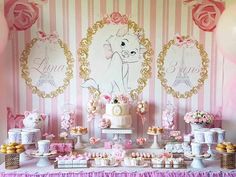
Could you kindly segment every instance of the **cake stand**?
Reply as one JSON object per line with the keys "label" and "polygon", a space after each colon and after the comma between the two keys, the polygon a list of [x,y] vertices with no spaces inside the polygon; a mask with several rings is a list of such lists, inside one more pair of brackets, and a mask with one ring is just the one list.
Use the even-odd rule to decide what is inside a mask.
{"label": "cake stand", "polygon": [[57,153],[56,151],[50,151],[49,153],[39,154],[38,151],[34,151],[33,153],[32,151],[30,155],[33,157],[38,158],[39,158],[39,159],[36,165],[38,167],[45,167],[51,165],[51,163],[48,158],[55,156]]}
{"label": "cake stand", "polygon": [[119,139],[120,134],[132,134],[133,132],[133,130],[132,129],[124,128],[104,128],[106,129],[102,129],[102,133],[105,134],[113,134],[113,139],[114,141],[118,141]]}
{"label": "cake stand", "polygon": [[185,153],[187,154],[183,154],[188,158],[193,159],[192,164],[191,162],[191,166],[192,168],[201,169],[205,168],[205,164],[203,162],[204,159],[206,159],[210,158],[211,155],[210,154],[198,155],[194,155],[190,153]]}
{"label": "cake stand", "polygon": [[86,134],[71,134],[72,136],[77,138],[77,141],[75,145],[75,149],[81,149],[85,148],[84,144],[82,142],[82,136]]}
{"label": "cake stand", "polygon": [[157,134],[153,133],[146,133],[149,135],[154,136],[153,144],[152,144],[150,148],[155,149],[160,149],[161,148],[158,142],[158,135],[160,135],[160,133],[155,133]]}

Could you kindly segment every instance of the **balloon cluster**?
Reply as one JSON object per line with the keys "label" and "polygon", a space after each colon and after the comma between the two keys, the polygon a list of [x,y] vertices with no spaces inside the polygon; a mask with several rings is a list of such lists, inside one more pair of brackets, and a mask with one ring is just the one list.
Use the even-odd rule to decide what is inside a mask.
{"label": "balloon cluster", "polygon": [[8,37],[8,30],[9,32],[8,26],[6,20],[2,11],[0,11],[0,22],[1,26],[0,41],[0,54],[3,52],[5,47],[7,43]]}
{"label": "balloon cluster", "polygon": [[224,57],[225,57],[234,63],[236,63],[236,52],[235,48],[236,44],[236,30],[235,32],[236,26],[236,4],[233,4],[225,9],[220,18],[216,28],[216,39],[218,47],[218,48],[222,53]]}
{"label": "balloon cluster", "polygon": [[143,125],[146,120],[146,116],[145,115],[147,114],[148,110],[148,105],[146,101],[140,101],[137,103],[136,112],[138,116],[141,116],[139,117],[141,118]]}

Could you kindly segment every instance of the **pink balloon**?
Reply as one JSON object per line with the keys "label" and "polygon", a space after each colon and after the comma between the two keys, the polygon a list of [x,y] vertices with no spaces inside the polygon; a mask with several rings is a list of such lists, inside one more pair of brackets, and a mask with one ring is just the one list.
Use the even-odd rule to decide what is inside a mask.
{"label": "pink balloon", "polygon": [[2,53],[7,43],[8,37],[8,30],[9,32],[8,27],[6,20],[4,16],[4,14],[1,10],[0,12],[0,26],[1,24],[0,31],[0,54]]}
{"label": "pink balloon", "polygon": [[219,49],[222,53],[224,57],[225,57],[236,64],[236,4],[233,4],[225,9],[220,18],[216,28],[216,36],[217,44]]}

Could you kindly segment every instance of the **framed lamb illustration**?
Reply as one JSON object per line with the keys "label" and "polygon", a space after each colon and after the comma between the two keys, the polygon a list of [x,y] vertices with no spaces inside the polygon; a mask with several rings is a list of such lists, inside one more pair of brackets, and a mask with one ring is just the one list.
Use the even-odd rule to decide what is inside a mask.
{"label": "framed lamb illustration", "polygon": [[153,53],[150,42],[144,35],[143,29],[138,26],[134,21],[129,20],[126,15],[122,15],[117,12],[115,12],[110,15],[105,17],[101,20],[96,22],[93,26],[88,29],[86,38],[82,39],[78,52],[80,64],[80,75],[84,80],[82,87],[89,88],[92,94],[97,95],[101,93],[124,93],[129,94],[134,100],[141,93],[146,84],[147,80],[151,74],[151,57]]}
{"label": "framed lamb illustration", "polygon": [[26,45],[26,47],[22,53],[20,58],[21,66],[21,74],[25,81],[28,86],[32,89],[32,93],[36,94],[40,97],[47,98],[51,98],[55,97],[59,94],[63,93],[66,88],[69,84],[73,76],[73,72],[74,60],[70,51],[66,44],[60,39],[59,39],[57,33],[47,34],[43,31],[39,31],[37,38],[32,39],[30,43]]}
{"label": "framed lamb illustration", "polygon": [[208,76],[208,56],[202,45],[197,41],[192,39],[191,37],[187,36],[176,35],[175,39],[169,41],[163,48],[158,57],[157,63],[158,73],[157,72],[158,77],[161,81],[162,86],[165,88],[166,92],[173,95],[173,97],[180,98],[186,98],[190,97],[198,92],[199,88],[203,85]]}

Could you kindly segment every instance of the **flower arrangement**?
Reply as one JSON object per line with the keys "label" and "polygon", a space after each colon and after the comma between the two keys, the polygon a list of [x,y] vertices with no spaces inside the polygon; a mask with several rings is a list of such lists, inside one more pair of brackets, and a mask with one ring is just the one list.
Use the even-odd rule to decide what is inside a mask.
{"label": "flower arrangement", "polygon": [[102,118],[99,123],[100,128],[109,128],[111,126],[111,122],[110,119],[108,119]]}
{"label": "flower arrangement", "polygon": [[61,132],[59,135],[60,139],[63,139],[64,140],[68,138],[69,134],[66,132]]}
{"label": "flower arrangement", "polygon": [[212,115],[208,113],[203,111],[198,111],[198,110],[194,112],[190,112],[186,113],[186,116],[185,114],[184,119],[186,123],[201,124],[211,124],[213,121],[213,117]]}
{"label": "flower arrangement", "polygon": [[143,146],[145,144],[146,140],[146,138],[140,137],[136,139],[136,143],[140,146]]}
{"label": "flower arrangement", "polygon": [[105,19],[103,19],[105,23],[110,24],[128,24],[128,16],[124,15],[122,15],[118,12],[113,12],[109,17],[108,15],[103,18]]}
{"label": "flower arrangement", "polygon": [[146,116],[145,116],[147,113],[148,109],[148,105],[146,101],[139,101],[137,104],[136,110],[136,114],[141,118],[142,122],[143,125],[145,121],[146,120]]}
{"label": "flower arrangement", "polygon": [[182,139],[181,132],[179,131],[170,131],[170,136],[171,140],[176,141],[181,141]]}
{"label": "flower arrangement", "polygon": [[123,94],[119,94],[121,95],[116,95],[112,96],[108,95],[104,95],[104,97],[107,103],[116,104],[129,104],[130,102],[129,100],[131,99],[127,96]]}
{"label": "flower arrangement", "polygon": [[162,125],[165,129],[169,129],[173,130],[176,129],[175,123],[176,121],[176,115],[177,117],[176,108],[170,103],[168,103],[165,110],[163,111],[162,116]]}
{"label": "flower arrangement", "polygon": [[51,140],[55,138],[55,135],[54,134],[50,134],[46,132],[46,134],[45,132],[42,136],[47,140]]}
{"label": "flower arrangement", "polygon": [[99,143],[100,142],[100,138],[92,137],[90,137],[89,141],[91,145],[95,145]]}

